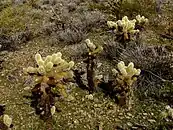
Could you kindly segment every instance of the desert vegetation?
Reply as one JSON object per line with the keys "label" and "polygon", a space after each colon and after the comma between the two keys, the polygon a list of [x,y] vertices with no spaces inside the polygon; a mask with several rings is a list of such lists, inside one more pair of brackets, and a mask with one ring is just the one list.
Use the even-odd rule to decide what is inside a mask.
{"label": "desert vegetation", "polygon": [[1,0],[0,3],[0,129],[5,130],[109,130],[142,130],[144,129],[169,130],[173,129],[173,23],[173,4],[172,0]]}

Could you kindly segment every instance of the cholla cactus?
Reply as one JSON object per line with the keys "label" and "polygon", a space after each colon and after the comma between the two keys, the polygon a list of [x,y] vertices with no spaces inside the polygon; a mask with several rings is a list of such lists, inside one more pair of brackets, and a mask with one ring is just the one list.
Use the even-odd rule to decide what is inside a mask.
{"label": "cholla cactus", "polygon": [[[62,55],[59,51],[58,53],[50,55],[48,55],[43,61],[43,59],[40,54],[36,54],[35,57],[35,59],[37,63],[38,67],[36,68],[32,67],[28,67],[26,70],[25,68],[26,72],[31,73],[38,74],[42,75],[56,77],[54,78],[58,79],[56,78],[60,76],[55,75],[63,72],[66,72],[66,76],[72,77],[72,71],[69,70],[74,66],[74,62],[73,61],[67,62],[61,58]],[[65,76],[64,74],[63,76]]]}
{"label": "cholla cactus", "polygon": [[32,76],[34,76],[36,85],[35,86],[32,90],[32,96],[35,102],[36,100],[37,102],[37,104],[35,106],[36,111],[39,112],[40,116],[43,120],[46,120],[51,117],[54,113],[55,112],[54,99],[56,96],[61,95],[67,98],[66,87],[68,79],[72,79],[73,78],[73,74],[72,67],[74,66],[74,62],[72,61],[68,62],[64,60],[60,57],[63,55],[59,52],[48,56],[44,58],[42,58],[40,54],[37,54],[35,55],[35,59],[37,63],[37,68],[31,67],[26,68],[23,70]]}
{"label": "cholla cactus", "polygon": [[50,55],[47,56],[47,57],[43,59],[40,54],[36,54],[35,57],[35,59],[37,63],[38,67],[37,68],[31,67],[29,67],[23,70],[26,70],[24,71],[30,74],[34,74],[37,75],[35,80],[37,83],[41,83],[52,84],[58,86],[58,88],[65,97],[66,95],[66,94],[64,90],[64,86],[62,82],[63,79],[71,79],[73,76],[73,71],[70,69],[74,66],[74,62],[72,61],[69,62],[69,63],[61,58],[62,54],[60,52]]}
{"label": "cholla cactus", "polygon": [[134,84],[132,83],[138,79],[134,76],[136,76],[140,75],[141,70],[139,69],[134,68],[134,64],[131,62],[127,65],[129,66],[125,66],[125,63],[122,61],[118,63],[117,68],[118,66],[118,71],[115,69],[112,70],[113,74],[116,75],[118,74],[118,78],[117,79],[120,84],[124,83],[124,81],[127,85],[132,86],[130,85]]}
{"label": "cholla cactus", "polygon": [[99,81],[102,77],[100,74],[100,76],[96,76],[95,72],[94,68],[95,70],[95,63],[96,65],[95,61],[97,54],[99,54],[103,49],[103,47],[99,45],[97,45],[93,43],[88,39],[85,40],[88,50],[87,59],[86,58],[85,62],[87,65],[87,75],[88,85],[89,91],[93,92],[95,89]]}
{"label": "cholla cactus", "polygon": [[115,90],[117,90],[119,92],[118,99],[122,102],[124,102],[119,104],[123,105],[127,104],[130,109],[132,103],[133,91],[132,86],[135,80],[136,82],[137,78],[136,76],[140,75],[141,70],[139,69],[134,68],[134,64],[131,62],[127,65],[129,66],[125,66],[125,63],[122,61],[117,64],[118,69],[117,70],[115,69],[112,70],[114,76],[116,76],[115,82],[117,83]]}
{"label": "cholla cactus", "polygon": [[113,31],[119,34],[123,34],[124,41],[125,40],[130,40],[134,39],[130,36],[133,35],[139,32],[139,30],[136,30],[135,27],[136,20],[135,19],[133,20],[129,20],[127,16],[125,16],[121,19],[123,20],[118,20],[117,22],[109,21],[107,23],[109,28],[113,28],[115,30]]}
{"label": "cholla cactus", "polygon": [[142,26],[147,23],[148,23],[148,19],[143,16],[138,15],[136,16],[137,24],[138,24]]}
{"label": "cholla cactus", "polygon": [[89,55],[92,55],[100,53],[103,49],[103,47],[95,44],[94,43],[89,40],[91,39],[86,39],[85,41],[88,48]]}

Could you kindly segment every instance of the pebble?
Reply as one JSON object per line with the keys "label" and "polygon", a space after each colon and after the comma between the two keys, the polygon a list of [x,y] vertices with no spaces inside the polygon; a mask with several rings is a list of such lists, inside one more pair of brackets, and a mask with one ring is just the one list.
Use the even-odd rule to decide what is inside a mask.
{"label": "pebble", "polygon": [[127,113],[128,116],[132,117],[134,116],[130,113]]}
{"label": "pebble", "polygon": [[145,116],[149,115],[147,113],[143,113],[144,117]]}
{"label": "pebble", "polygon": [[97,68],[101,67],[102,63],[97,63]]}
{"label": "pebble", "polygon": [[87,112],[86,111],[82,113],[85,117],[87,114]]}
{"label": "pebble", "polygon": [[126,116],[127,119],[130,119],[132,117]]}
{"label": "pebble", "polygon": [[86,99],[82,98],[81,101],[84,101]]}
{"label": "pebble", "polygon": [[69,113],[68,113],[69,116],[73,114]]}
{"label": "pebble", "polygon": [[133,130],[136,130],[140,128],[137,127],[132,127]]}
{"label": "pebble", "polygon": [[94,98],[94,102],[99,102],[99,99],[98,98]]}
{"label": "pebble", "polygon": [[149,119],[147,120],[151,123],[155,123],[157,121],[153,119]]}
{"label": "pebble", "polygon": [[30,87],[25,87],[24,90],[27,91],[31,89]]}
{"label": "pebble", "polygon": [[79,124],[79,121],[77,119],[72,122],[75,124]]}
{"label": "pebble", "polygon": [[119,113],[120,116],[124,115],[122,114],[124,113]]}
{"label": "pebble", "polygon": [[94,103],[94,107],[97,107],[99,105],[95,104]]}
{"label": "pebble", "polygon": [[127,125],[131,127],[134,125],[130,122],[127,122]]}
{"label": "pebble", "polygon": [[155,113],[151,113],[152,117],[154,114]]}
{"label": "pebble", "polygon": [[121,120],[125,118],[123,116],[119,116],[119,120],[120,118]]}

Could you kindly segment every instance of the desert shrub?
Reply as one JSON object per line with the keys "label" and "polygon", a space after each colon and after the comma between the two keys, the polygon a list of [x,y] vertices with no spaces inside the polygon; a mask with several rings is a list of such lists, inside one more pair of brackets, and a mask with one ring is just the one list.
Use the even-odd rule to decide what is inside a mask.
{"label": "desert shrub", "polygon": [[[54,33],[59,41],[62,41],[67,44],[71,44],[78,43],[85,39],[88,34],[89,33],[94,32],[98,32],[96,31],[101,30],[102,27],[105,26],[106,20],[104,15],[98,11],[93,10],[89,10],[86,4],[87,3],[79,4],[81,3],[76,1],[72,2],[72,0],[70,3],[62,2],[62,4],[61,6],[57,6],[60,4],[56,4],[52,9],[52,10],[54,13],[54,15],[50,18],[50,22],[54,23],[56,30],[52,30],[52,34]],[[74,5],[79,5],[76,7],[69,7],[69,4]]]}
{"label": "desert shrub", "polygon": [[1,33],[0,36],[0,51],[5,51],[3,50],[9,51],[13,51],[20,48],[20,45],[26,43],[33,38],[33,35],[31,31],[30,31],[27,27],[24,31],[16,33],[10,36],[6,35],[6,29],[1,29],[0,32]]}
{"label": "desert shrub", "polygon": [[13,50],[14,49],[13,42],[12,38],[8,36],[2,35],[0,35],[0,44],[1,48],[0,46],[0,51],[5,50]]}
{"label": "desert shrub", "polygon": [[59,40],[59,41],[69,44],[73,44],[81,42],[83,39],[84,37],[85,39],[84,35],[86,35],[82,32],[80,31],[82,30],[73,29],[75,28],[71,29],[67,28],[67,29],[61,32],[61,34],[60,32],[58,36]]}
{"label": "desert shrub", "polygon": [[149,1],[143,0],[112,0],[104,1],[105,0],[98,2],[95,3],[93,2],[90,3],[90,7],[93,8],[97,8],[109,14],[113,14],[117,19],[121,19],[124,16],[129,16],[127,17],[131,18],[139,14],[143,15],[149,18],[152,15],[150,14],[155,14],[155,9],[156,5],[155,0],[147,0]]}

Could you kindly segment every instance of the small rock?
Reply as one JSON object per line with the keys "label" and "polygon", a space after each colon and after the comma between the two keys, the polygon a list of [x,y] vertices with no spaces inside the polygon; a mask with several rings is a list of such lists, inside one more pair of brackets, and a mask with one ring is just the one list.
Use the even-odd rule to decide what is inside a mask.
{"label": "small rock", "polygon": [[84,101],[86,99],[83,98],[80,100]]}
{"label": "small rock", "polygon": [[88,113],[88,118],[92,118],[93,117],[89,114]]}
{"label": "small rock", "polygon": [[157,121],[153,119],[149,119],[147,120],[151,123],[155,123]]}
{"label": "small rock", "polygon": [[85,112],[81,113],[85,116],[87,115],[87,112]]}
{"label": "small rock", "polygon": [[96,106],[100,108],[100,107],[103,105],[99,104]]}
{"label": "small rock", "polygon": [[137,127],[132,127],[133,130],[136,130],[140,128]]}
{"label": "small rock", "polygon": [[127,119],[130,119],[132,117],[126,116]]}
{"label": "small rock", "polygon": [[130,128],[131,127],[134,125],[130,122],[127,122],[127,124]]}
{"label": "small rock", "polygon": [[77,119],[73,121],[74,124],[78,124],[79,122]]}
{"label": "small rock", "polygon": [[101,67],[102,63],[97,63],[97,68]]}
{"label": "small rock", "polygon": [[30,87],[25,87],[24,90],[27,91],[31,89]]}
{"label": "small rock", "polygon": [[130,113],[128,113],[126,114],[130,117],[132,117],[134,116]]}
{"label": "small rock", "polygon": [[124,115],[122,114],[124,113],[119,113],[120,116]]}
{"label": "small rock", "polygon": [[120,118],[121,120],[125,118],[123,116],[119,116],[119,120]]}
{"label": "small rock", "polygon": [[28,113],[29,115],[34,114],[35,111],[32,111]]}
{"label": "small rock", "polygon": [[144,117],[145,116],[149,115],[147,113],[143,113]]}
{"label": "small rock", "polygon": [[151,113],[152,117],[154,114],[155,113]]}
{"label": "small rock", "polygon": [[98,98],[94,98],[94,102],[99,102],[99,99]]}
{"label": "small rock", "polygon": [[73,114],[69,113],[68,113],[69,116]]}
{"label": "small rock", "polygon": [[99,127],[99,130],[103,130],[103,123],[101,121],[98,127]]}
{"label": "small rock", "polygon": [[86,127],[87,125],[87,129],[90,129],[90,127],[87,123]]}

